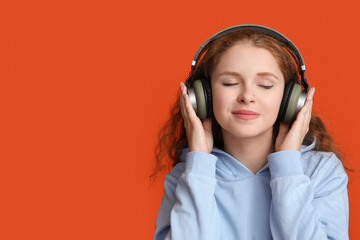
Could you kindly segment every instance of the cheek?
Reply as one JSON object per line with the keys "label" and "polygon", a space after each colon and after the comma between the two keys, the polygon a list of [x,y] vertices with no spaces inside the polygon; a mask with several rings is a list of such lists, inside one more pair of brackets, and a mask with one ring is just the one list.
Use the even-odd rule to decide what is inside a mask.
{"label": "cheek", "polygon": [[223,99],[221,97],[221,93],[220,93],[217,91],[213,91],[212,93],[212,97],[213,111],[214,115],[218,115],[219,111],[221,110],[224,103],[223,104]]}
{"label": "cheek", "polygon": [[227,94],[219,89],[215,89],[212,93],[213,111],[214,114],[216,118],[221,118],[222,115],[229,106],[231,101],[230,97],[225,97],[223,96],[228,96]]}
{"label": "cheek", "polygon": [[267,110],[268,108],[272,115],[276,117],[277,116],[279,112],[282,99],[282,94],[278,93],[280,94],[274,96],[271,100],[269,98],[265,103],[267,106]]}

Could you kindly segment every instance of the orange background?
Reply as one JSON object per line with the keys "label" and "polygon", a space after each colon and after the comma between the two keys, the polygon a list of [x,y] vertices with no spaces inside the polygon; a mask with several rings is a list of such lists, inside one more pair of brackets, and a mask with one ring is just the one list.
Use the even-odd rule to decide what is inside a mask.
{"label": "orange background", "polygon": [[[235,24],[252,23],[266,25],[282,32],[295,43],[303,55],[307,68],[306,75],[310,85],[316,87],[314,109],[323,119],[353,168],[360,168],[358,109],[359,102],[358,57],[360,53],[359,15],[356,1],[327,2],[313,1],[216,1],[206,0],[164,1],[66,0],[46,1],[0,0],[0,239],[151,239],[162,192],[162,180],[150,185],[149,180],[157,131],[167,118],[169,109],[176,97],[180,81],[184,81],[189,71],[192,58],[200,44],[215,32]],[[360,229],[356,226],[360,219],[360,179],[359,174],[350,174],[349,194],[350,200],[350,239],[360,239]]]}

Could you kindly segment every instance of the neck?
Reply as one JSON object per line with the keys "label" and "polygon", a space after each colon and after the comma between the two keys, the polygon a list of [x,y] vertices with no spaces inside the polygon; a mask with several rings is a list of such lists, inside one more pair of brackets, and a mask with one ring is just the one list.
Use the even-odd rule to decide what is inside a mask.
{"label": "neck", "polygon": [[272,130],[262,135],[248,138],[239,138],[223,130],[222,132],[223,136],[224,144],[224,151],[230,154],[255,174],[262,168],[266,165],[267,161],[267,155],[274,152],[274,145],[272,139]]}

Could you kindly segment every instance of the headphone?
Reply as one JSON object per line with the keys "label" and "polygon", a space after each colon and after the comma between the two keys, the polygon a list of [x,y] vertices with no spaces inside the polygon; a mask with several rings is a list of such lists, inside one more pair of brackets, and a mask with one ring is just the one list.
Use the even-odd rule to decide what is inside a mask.
{"label": "headphone", "polygon": [[[221,30],[213,35],[204,42],[197,51],[193,59],[189,76],[186,80],[186,85],[188,89],[188,93],[191,104],[198,116],[202,121],[212,116],[212,103],[211,84],[209,80],[203,78],[194,80],[190,85],[190,79],[191,81],[197,63],[209,45],[211,43],[216,39],[227,34],[244,29],[250,29],[259,31],[284,43],[287,47],[293,51],[299,63],[300,67],[298,66],[299,73],[301,77],[301,86],[297,81],[292,79],[286,83],[283,96],[278,115],[278,120],[288,123],[294,121],[300,109],[304,106],[309,86],[305,78],[305,65],[302,57],[299,51],[296,47],[286,36],[275,30],[265,26],[253,24],[245,24],[241,25],[237,25]],[[302,91],[302,85],[305,91]]]}

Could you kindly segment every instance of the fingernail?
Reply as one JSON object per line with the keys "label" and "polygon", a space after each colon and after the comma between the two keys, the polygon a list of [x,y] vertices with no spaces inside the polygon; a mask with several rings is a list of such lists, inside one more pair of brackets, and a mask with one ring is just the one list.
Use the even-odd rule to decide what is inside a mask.
{"label": "fingernail", "polygon": [[312,90],[311,95],[311,101],[310,99],[311,103],[312,103],[315,90],[315,87],[312,87],[311,92]]}
{"label": "fingernail", "polygon": [[311,93],[311,98],[313,98],[315,91],[315,87],[313,87]]}
{"label": "fingernail", "polygon": [[315,88],[314,87],[310,88],[310,89],[308,93],[309,98],[311,96],[312,96],[315,90]]}

